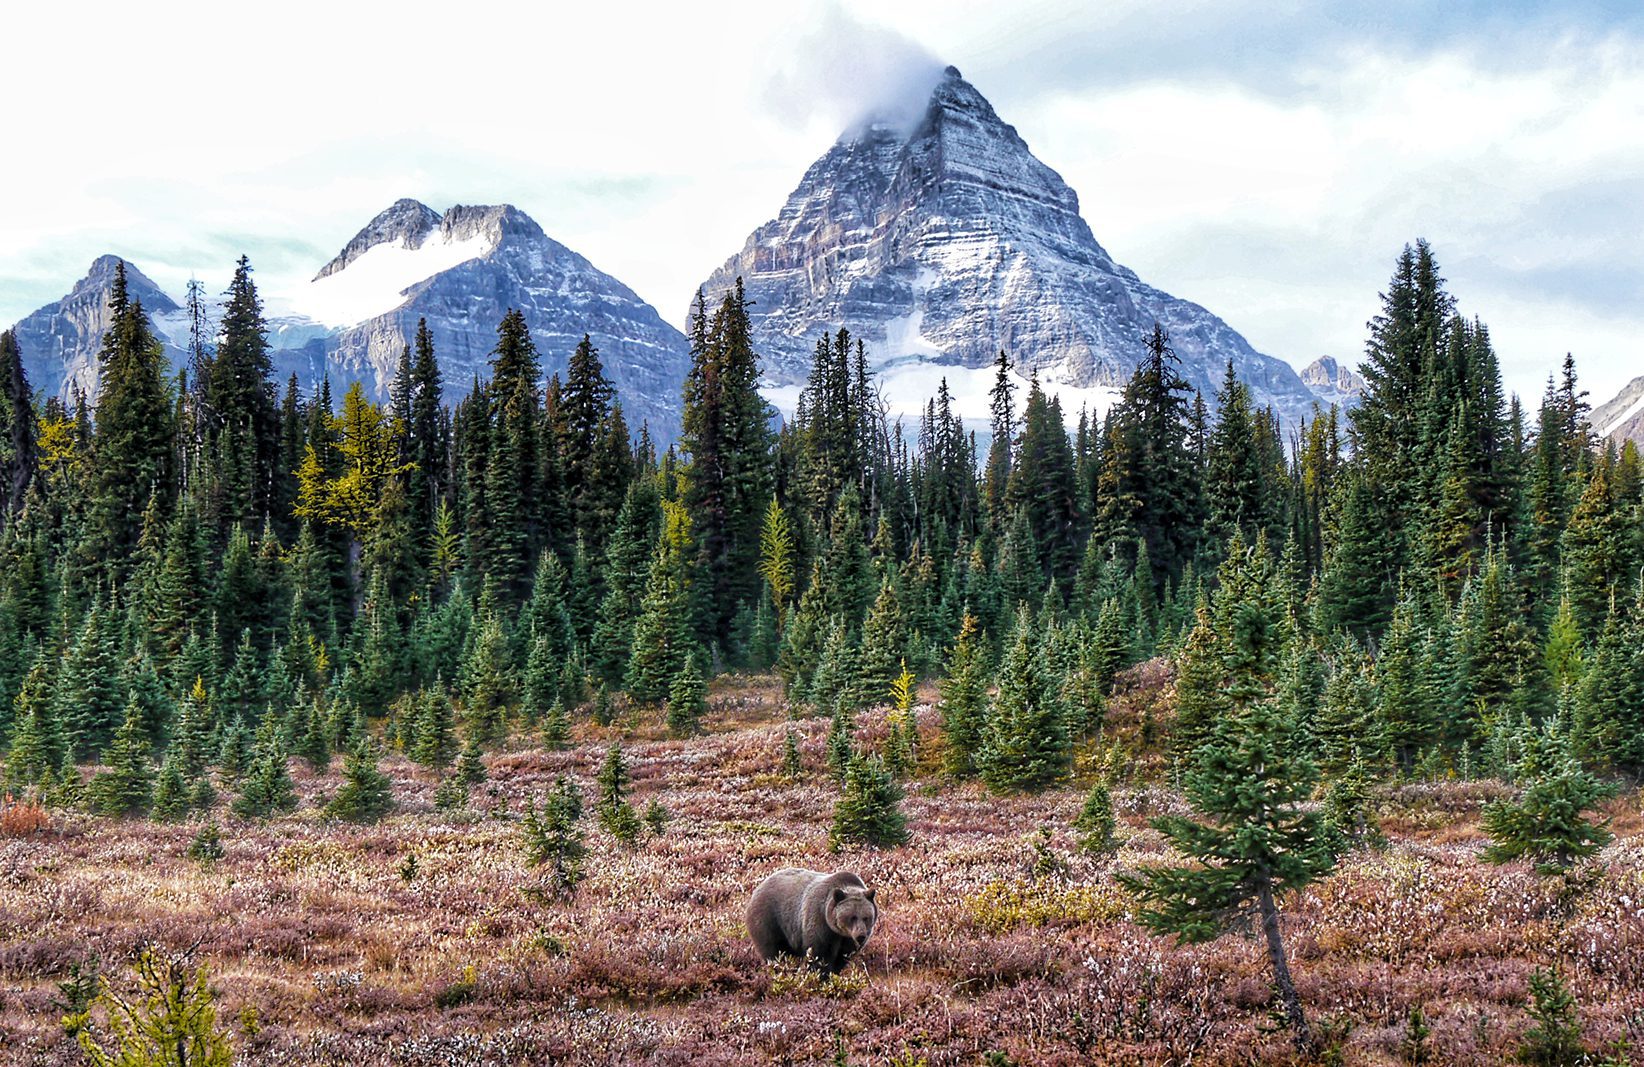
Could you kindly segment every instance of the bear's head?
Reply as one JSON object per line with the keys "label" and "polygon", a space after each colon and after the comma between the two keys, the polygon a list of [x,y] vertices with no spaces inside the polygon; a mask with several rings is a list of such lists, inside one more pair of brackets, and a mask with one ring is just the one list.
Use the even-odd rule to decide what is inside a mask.
{"label": "bear's head", "polygon": [[831,892],[826,914],[828,924],[835,932],[849,940],[858,951],[865,945],[874,929],[877,919],[877,908],[874,890],[857,887],[837,886]]}

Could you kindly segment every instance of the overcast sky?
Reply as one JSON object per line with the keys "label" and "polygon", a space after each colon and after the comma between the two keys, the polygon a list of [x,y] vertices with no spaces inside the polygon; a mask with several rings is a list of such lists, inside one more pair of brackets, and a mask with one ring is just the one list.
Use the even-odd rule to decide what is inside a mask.
{"label": "overcast sky", "polygon": [[806,167],[864,110],[924,82],[933,64],[954,63],[1076,192],[1099,242],[1149,282],[1216,311],[1260,349],[1301,366],[1323,352],[1358,362],[1368,320],[1403,242],[1428,237],[1463,310],[1487,321],[1512,387],[1533,403],[1563,352],[1572,351],[1597,402],[1644,368],[1644,4],[1572,2],[1168,3],[1159,0],[741,4],[579,3],[573,16],[515,3],[375,4],[289,0],[282,4],[16,4],[6,13],[0,95],[0,323],[63,295],[100,252],[119,253],[176,295],[192,273],[218,291],[243,250],[270,293],[304,282],[378,210],[407,195],[442,211],[453,203],[510,202],[681,324],[693,289],[779,207]]}

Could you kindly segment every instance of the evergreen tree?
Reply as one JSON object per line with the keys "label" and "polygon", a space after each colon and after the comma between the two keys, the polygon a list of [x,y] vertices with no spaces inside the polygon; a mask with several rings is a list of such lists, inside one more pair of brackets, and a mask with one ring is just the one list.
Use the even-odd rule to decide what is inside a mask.
{"label": "evergreen tree", "polygon": [[561,751],[568,747],[570,736],[570,720],[565,706],[560,700],[555,700],[543,715],[540,734],[543,745],[548,751]]}
{"label": "evergreen tree", "polygon": [[479,742],[480,738],[477,732],[469,730],[467,741],[460,755],[455,774],[456,779],[469,788],[488,779],[488,771],[483,759],[483,752]]}
{"label": "evergreen tree", "polygon": [[641,825],[639,817],[627,799],[627,791],[631,778],[619,741],[613,741],[596,779],[598,792],[595,810],[600,825],[617,840],[627,846],[637,841]]}
{"label": "evergreen tree", "polygon": [[37,460],[37,423],[32,406],[32,394],[22,362],[22,356],[13,331],[0,332],[0,530],[4,528],[21,507],[35,475]]}
{"label": "evergreen tree", "polygon": [[1486,808],[1483,824],[1493,843],[1484,851],[1485,858],[1498,864],[1525,857],[1535,860],[1538,873],[1560,873],[1578,860],[1592,856],[1609,843],[1613,835],[1603,826],[1584,817],[1586,811],[1615,790],[1594,779],[1574,761],[1566,758],[1545,774],[1532,781],[1517,800],[1501,800]]}
{"label": "evergreen tree", "polygon": [[1097,782],[1087,795],[1085,802],[1073,824],[1074,829],[1080,833],[1079,844],[1082,851],[1095,854],[1105,853],[1113,848],[1116,823],[1110,792],[1105,782]]}
{"label": "evergreen tree", "polygon": [[457,743],[453,705],[443,686],[437,682],[422,692],[416,702],[416,712],[408,753],[413,760],[426,766],[441,768],[448,766],[457,753]]}
{"label": "evergreen tree", "polygon": [[154,789],[151,813],[153,818],[166,822],[178,822],[187,812],[190,805],[189,792],[182,775],[180,761],[173,754],[169,753],[163,762]]}
{"label": "evergreen tree", "polygon": [[951,774],[962,777],[976,774],[978,756],[986,733],[988,712],[985,637],[980,632],[975,617],[967,614],[948,662],[939,705],[946,744],[944,762],[946,770]]}
{"label": "evergreen tree", "polygon": [[107,769],[92,779],[90,791],[91,806],[100,814],[115,816],[146,813],[153,801],[154,773],[150,763],[151,749],[145,736],[142,709],[134,703],[128,706],[125,720],[107,754]]}
{"label": "evergreen tree", "polygon": [[701,717],[706,713],[706,685],[694,654],[687,658],[684,666],[674,677],[670,686],[667,703],[667,726],[674,736],[689,736],[699,731]]}
{"label": "evergreen tree", "polygon": [[857,844],[875,848],[889,848],[905,844],[909,838],[905,817],[899,808],[903,793],[878,756],[866,757],[858,755],[851,759],[846,770],[841,795],[835,806],[833,822],[829,836],[829,848],[835,851],[848,844]]}
{"label": "evergreen tree", "polygon": [[204,387],[207,433],[206,455],[214,465],[208,480],[212,516],[225,527],[236,520],[248,526],[259,521],[271,501],[278,448],[278,425],[265,323],[247,257],[240,257],[224,305],[219,337]]}
{"label": "evergreen tree", "polygon": [[573,895],[583,876],[583,865],[586,853],[584,837],[579,825],[582,813],[581,795],[574,781],[561,775],[547,797],[541,813],[529,801],[522,824],[527,862],[534,866],[548,865],[551,886],[562,899]]}
{"label": "evergreen tree", "polygon": [[298,801],[287,767],[287,756],[277,737],[270,731],[260,730],[254,760],[242,786],[241,792],[231,807],[234,814],[244,819],[267,819],[278,813],[294,810]]}
{"label": "evergreen tree", "polygon": [[128,295],[125,263],[117,264],[109,305],[110,323],[99,353],[99,389],[92,463],[90,553],[115,573],[123,572],[137,543],[140,517],[151,497],[164,509],[174,493],[174,397],[169,386],[165,356],[139,300]]}
{"label": "evergreen tree", "polygon": [[375,822],[384,816],[394,805],[390,781],[378,768],[378,756],[373,743],[364,740],[349,753],[345,768],[345,782],[326,807],[327,814],[344,820],[356,822]]}
{"label": "evergreen tree", "polygon": [[38,783],[54,771],[72,755],[52,695],[45,658],[43,652],[25,678],[13,705],[11,742],[5,765],[7,782],[15,787]]}
{"label": "evergreen tree", "polygon": [[759,594],[758,575],[761,530],[771,489],[769,407],[757,390],[761,371],[752,343],[747,303],[740,278],[709,320],[700,292],[692,321],[692,364],[685,381],[682,446],[691,464],[685,503],[690,510],[699,538],[704,584],[714,612],[712,632],[724,632],[737,605],[751,601]]}
{"label": "evergreen tree", "polygon": [[864,624],[850,691],[853,703],[859,707],[877,705],[886,700],[906,658],[907,642],[900,598],[893,580],[887,577]]}
{"label": "evergreen tree", "polygon": [[624,683],[633,700],[651,704],[663,698],[695,648],[691,627],[690,584],[691,518],[683,506],[670,500],[663,503],[665,521],[657,540],[639,616],[635,623],[631,653]]}
{"label": "evergreen tree", "polygon": [[1071,762],[1071,750],[1058,689],[1047,668],[1031,616],[1024,607],[1018,611],[1014,641],[1001,664],[998,680],[999,687],[978,759],[981,778],[997,792],[1037,791],[1063,778]]}
{"label": "evergreen tree", "polygon": [[[1279,921],[1278,901],[1327,874],[1334,865],[1320,815],[1302,808],[1316,780],[1316,771],[1299,752],[1291,725],[1274,700],[1244,700],[1218,724],[1184,784],[1198,817],[1166,816],[1154,824],[1191,864],[1184,867],[1148,867],[1119,879],[1143,903],[1138,918],[1156,932],[1170,933],[1189,943],[1218,937],[1231,919],[1255,905],[1284,1015],[1302,1048],[1310,1048],[1314,1042],[1290,973]],[[1249,685],[1259,684],[1259,676],[1250,676]]]}

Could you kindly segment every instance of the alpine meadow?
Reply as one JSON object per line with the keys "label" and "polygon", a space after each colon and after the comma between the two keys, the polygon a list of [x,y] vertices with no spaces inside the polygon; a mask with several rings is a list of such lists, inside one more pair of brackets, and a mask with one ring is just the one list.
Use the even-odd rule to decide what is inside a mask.
{"label": "alpine meadow", "polygon": [[697,289],[682,330],[514,207],[393,203],[306,284],[268,288],[243,254],[224,293],[195,281],[175,300],[127,258],[105,255],[70,293],[0,333],[0,1063],[50,1067],[513,1064],[1156,1065],[1644,1064],[1644,390],[1637,381],[1595,414],[1576,357],[1547,352],[1542,395],[1523,400],[1439,237],[1374,249],[1384,272],[1359,355],[1292,369],[1201,306],[1147,284],[1098,244],[1072,190],[954,67],[934,68],[910,112],[855,121],[808,171],[783,208]]}

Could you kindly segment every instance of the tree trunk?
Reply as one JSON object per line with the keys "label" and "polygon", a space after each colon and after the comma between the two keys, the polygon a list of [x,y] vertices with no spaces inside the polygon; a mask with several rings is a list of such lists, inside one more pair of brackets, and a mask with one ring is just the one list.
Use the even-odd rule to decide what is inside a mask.
{"label": "tree trunk", "polygon": [[1307,1022],[1289,969],[1280,929],[1279,917],[1270,884],[1263,884],[1258,896],[1262,927],[1276,983],[1285,1015],[1294,1033],[1297,1045],[1304,1053],[1314,1048],[1314,1038]]}

